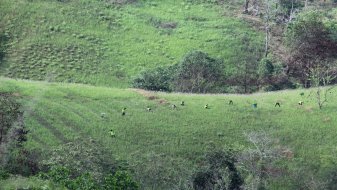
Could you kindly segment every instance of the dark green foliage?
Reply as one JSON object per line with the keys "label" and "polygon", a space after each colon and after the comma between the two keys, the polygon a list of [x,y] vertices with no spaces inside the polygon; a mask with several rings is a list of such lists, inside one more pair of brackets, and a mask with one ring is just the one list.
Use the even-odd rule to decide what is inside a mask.
{"label": "dark green foliage", "polygon": [[152,70],[148,70],[141,73],[138,77],[133,80],[133,87],[138,88],[147,89],[145,90],[162,91],[168,91],[168,92],[172,91],[172,83],[174,75],[176,70],[176,66],[171,66],[169,67],[160,67]]}
{"label": "dark green foliage", "polygon": [[51,180],[56,183],[72,190],[78,189],[89,190],[134,190],[139,189],[139,186],[126,171],[117,171],[114,175],[110,174],[103,177],[103,180],[96,180],[90,173],[86,172],[78,176],[74,176],[75,172],[68,168],[60,166],[51,168],[48,172],[39,174],[41,179],[47,180]]}
{"label": "dark green foliage", "polygon": [[236,161],[237,163],[235,153],[231,150],[226,151],[217,151],[211,152],[206,155],[206,167],[197,172],[193,177],[193,188],[197,190],[206,189],[221,189],[238,190],[242,189],[244,181],[235,165]]}
{"label": "dark green foliage", "polygon": [[1,145],[3,141],[7,134],[7,133],[17,119],[21,116],[22,116],[22,112],[20,110],[20,105],[11,94],[7,93],[0,93],[0,143]]}
{"label": "dark green foliage", "polygon": [[[322,67],[326,69],[332,69],[327,67],[326,61],[337,56],[336,54],[337,50],[337,42],[332,37],[333,31],[323,22],[327,19],[322,12],[316,11],[307,11],[298,15],[298,18],[294,22],[290,23],[287,29],[286,34],[286,40],[289,50],[291,54],[289,61],[289,75],[294,77],[300,80],[304,87],[310,87],[311,85],[310,78],[311,74],[311,70],[318,67]],[[330,27],[331,23],[335,23],[335,21],[330,21]]]}
{"label": "dark green foliage", "polygon": [[224,70],[224,66],[222,61],[217,59],[212,58],[206,53],[199,51],[192,51],[185,56],[182,60],[178,68],[173,82],[174,86],[174,90],[181,92],[206,93],[212,92],[216,92],[217,87],[221,85],[224,75],[223,76]]}
{"label": "dark green foliage", "polygon": [[212,172],[210,171],[199,171],[194,175],[193,180],[193,188],[196,190],[203,190],[212,189],[214,181]]}
{"label": "dark green foliage", "polygon": [[304,5],[302,1],[296,0],[279,0],[280,6],[285,9],[286,13],[287,13],[288,16],[293,8],[293,10],[297,9],[302,8]]}
{"label": "dark green foliage", "polygon": [[251,93],[257,90],[259,85],[259,75],[258,71],[259,67],[259,62],[262,56],[263,50],[262,45],[257,43],[250,37],[248,33],[244,33],[240,38],[242,45],[241,49],[236,53],[242,56],[237,56],[235,64],[233,73],[231,73],[229,79],[225,82],[231,86],[238,86],[239,88],[237,91],[241,93]]}
{"label": "dark green foliage", "polygon": [[182,60],[180,64],[168,67],[161,67],[143,72],[140,76],[133,80],[133,87],[159,91],[172,91],[201,93],[214,92],[219,92],[222,82],[224,69],[224,65],[222,61],[212,58],[207,54],[203,52],[199,51],[192,51],[185,56]]}
{"label": "dark green foliage", "polygon": [[139,189],[139,186],[132,178],[127,172],[123,171],[118,171],[113,175],[109,174],[104,178],[103,189],[110,190],[135,190]]}
{"label": "dark green foliage", "polygon": [[41,173],[40,172],[39,177],[43,179],[48,179],[54,181],[54,182],[62,185],[65,186],[69,185],[71,181],[72,174],[71,170],[65,167],[57,166],[50,168],[50,170],[46,173]]}
{"label": "dark green foliage", "polygon": [[1,161],[5,170],[13,174],[18,174],[26,176],[32,175],[36,174],[39,170],[38,166],[37,161],[38,154],[32,152],[25,149],[24,144],[27,140],[26,136],[28,132],[25,128],[23,120],[23,113],[20,109],[21,106],[13,95],[8,93],[1,93],[0,96],[0,145],[6,150],[2,153]]}
{"label": "dark green foliage", "polygon": [[76,177],[73,176],[73,171],[72,171],[68,168],[60,166],[59,166],[51,168],[47,173],[42,173],[38,176],[43,179],[47,180],[51,180],[54,182],[70,189],[77,189],[90,190],[99,189],[98,185],[93,176],[88,173],[84,173]]}
{"label": "dark green foliage", "polygon": [[9,40],[9,36],[5,34],[1,34],[0,32],[0,65],[5,55],[5,52],[7,47],[7,43]]}
{"label": "dark green foliage", "polygon": [[60,166],[68,168],[72,172],[72,176],[79,176],[84,173],[88,172],[95,180],[100,180],[104,174],[113,172],[117,169],[118,165],[111,156],[109,152],[100,148],[101,146],[97,143],[91,139],[84,141],[78,139],[71,142],[67,143],[58,147],[51,152],[49,158],[42,162],[44,167],[48,169],[49,168],[60,167]]}
{"label": "dark green foliage", "polygon": [[259,79],[260,87],[265,91],[273,91],[291,88],[292,89],[297,87],[295,85],[286,74],[282,65],[274,60],[273,57],[269,56],[267,57],[262,59],[259,64]]}
{"label": "dark green foliage", "polygon": [[324,180],[325,178],[328,182],[327,183],[327,188],[325,189],[329,190],[333,190],[337,189],[337,182],[336,184],[337,178],[337,169],[335,165],[334,166],[330,166],[330,167],[326,173],[325,172]]}
{"label": "dark green foliage", "polygon": [[79,176],[75,179],[72,182],[69,186],[69,189],[73,189],[90,190],[98,190],[100,189],[97,183],[92,176],[88,173],[85,173]]}
{"label": "dark green foliage", "polygon": [[22,147],[11,147],[7,156],[6,154],[7,161],[5,164],[5,169],[11,173],[12,174],[17,174],[25,176],[29,176],[37,174],[40,170],[39,164],[38,162],[40,155],[36,152],[29,151]]}
{"label": "dark green foliage", "polygon": [[259,73],[260,77],[265,78],[271,77],[273,74],[275,70],[274,66],[271,59],[269,58],[264,58],[260,61],[259,68]]}
{"label": "dark green foliage", "polygon": [[0,169],[0,180],[4,180],[9,178],[10,176],[10,174],[5,170],[1,168]]}

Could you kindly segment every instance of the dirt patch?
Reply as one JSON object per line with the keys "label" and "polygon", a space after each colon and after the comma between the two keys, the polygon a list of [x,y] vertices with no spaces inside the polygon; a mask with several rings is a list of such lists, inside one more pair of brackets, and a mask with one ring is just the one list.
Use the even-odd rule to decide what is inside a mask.
{"label": "dirt patch", "polygon": [[159,25],[160,28],[169,29],[175,29],[176,28],[178,24],[175,22],[164,22]]}
{"label": "dirt patch", "polygon": [[132,89],[132,90],[145,97],[149,100],[151,100],[155,101],[159,104],[168,104],[168,101],[164,99],[160,98],[153,93],[154,92],[144,90],[142,89]]}
{"label": "dirt patch", "polygon": [[283,156],[288,159],[290,159],[294,158],[294,153],[289,149],[284,149],[284,151],[283,149],[281,153],[282,155]]}
{"label": "dirt patch", "polygon": [[12,95],[16,97],[20,97],[21,95],[18,93],[13,93]]}
{"label": "dirt patch", "polygon": [[313,113],[313,107],[309,106],[307,107],[305,107],[305,109],[306,111],[311,113],[312,111]]}
{"label": "dirt patch", "polygon": [[126,4],[135,3],[138,1],[136,0],[107,0],[107,3],[112,4],[122,5]]}
{"label": "dirt patch", "polygon": [[326,117],[322,120],[327,123],[331,121],[331,118],[330,117]]}
{"label": "dirt patch", "polygon": [[161,104],[168,104],[168,101],[164,99],[160,99],[159,102]]}
{"label": "dirt patch", "polygon": [[149,96],[148,99],[150,100],[154,100],[159,98],[156,96]]}

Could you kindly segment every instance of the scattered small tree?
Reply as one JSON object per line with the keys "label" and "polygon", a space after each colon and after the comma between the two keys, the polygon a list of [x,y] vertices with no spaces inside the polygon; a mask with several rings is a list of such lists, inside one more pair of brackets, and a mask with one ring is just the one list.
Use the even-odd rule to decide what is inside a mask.
{"label": "scattered small tree", "polygon": [[323,105],[328,102],[328,96],[331,92],[333,90],[334,86],[327,87],[330,85],[332,81],[336,79],[337,75],[336,73],[336,69],[331,68],[317,67],[315,68],[311,68],[310,70],[311,76],[310,74],[310,79],[312,87],[315,87],[316,101],[318,105],[319,109],[322,109]]}
{"label": "scattered small tree", "polygon": [[246,189],[266,189],[268,184],[268,179],[271,174],[269,171],[275,161],[281,158],[281,152],[277,149],[273,147],[273,140],[268,136],[266,132],[262,131],[260,132],[253,132],[244,134],[249,142],[253,144],[253,148],[248,149],[247,151],[243,152],[239,160],[241,164],[243,169],[247,171],[248,175],[245,185]]}

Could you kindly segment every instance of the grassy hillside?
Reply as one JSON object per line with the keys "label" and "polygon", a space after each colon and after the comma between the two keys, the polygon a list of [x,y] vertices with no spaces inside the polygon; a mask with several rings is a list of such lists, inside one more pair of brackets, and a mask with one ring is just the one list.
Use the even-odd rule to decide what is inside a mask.
{"label": "grassy hillside", "polygon": [[185,0],[163,1],[158,2],[142,0],[132,4],[112,5],[112,1],[94,0],[68,0],[64,1],[50,0],[36,0],[32,1],[26,0],[0,0],[0,34],[3,38],[2,44],[6,43],[5,57],[0,66],[0,73],[8,77],[26,79],[84,83],[107,86],[126,87],[131,78],[144,70],[160,66],[175,64],[181,60],[182,56],[192,50],[202,50],[214,57],[224,59],[229,68],[233,68],[237,56],[243,53],[241,49],[242,44],[240,40],[243,36],[247,36],[257,43],[263,42],[261,35],[244,22],[234,16],[223,16],[233,12],[230,6],[223,6],[207,3],[192,3]]}
{"label": "grassy hillside", "polygon": [[[333,95],[324,110],[319,110],[312,96],[304,99],[299,95],[302,91],[308,97],[310,90],[283,91],[276,93],[271,93],[247,95],[218,95],[170,94],[140,91],[129,89],[119,89],[87,86],[83,85],[22,81],[0,78],[0,91],[9,91],[16,92],[24,104],[26,118],[25,123],[29,130],[27,148],[31,150],[42,150],[46,159],[51,149],[65,143],[79,139],[86,141],[93,139],[101,146],[110,150],[112,159],[123,160],[132,168],[133,174],[145,188],[166,189],[171,189],[179,186],[185,182],[201,163],[201,159],[206,151],[228,147],[240,150],[244,150],[251,146],[243,134],[255,131],[264,131],[274,139],[274,146],[291,150],[295,158],[286,159],[280,162],[285,174],[295,170],[300,171],[300,166],[305,166],[318,173],[337,161],[336,156],[337,130],[335,130],[337,119],[335,115],[337,97]],[[294,189],[296,182],[289,176],[275,179],[273,183],[273,189]],[[178,105],[183,99],[186,103],[185,107],[180,106],[175,110],[171,109],[170,104]],[[111,138],[108,133],[111,128],[116,132],[116,138]],[[122,107],[127,107],[126,115],[122,117],[121,112]],[[230,98],[234,101],[233,107],[226,104]],[[281,108],[273,107],[276,101],[281,102]],[[297,106],[298,100],[304,100],[304,106]],[[257,109],[252,108],[251,104],[256,101],[258,105]],[[145,111],[147,106],[152,108],[152,112]],[[210,109],[204,109],[204,104],[209,104]],[[106,114],[105,118],[100,117],[102,113]],[[334,89],[333,94],[337,93]]]}

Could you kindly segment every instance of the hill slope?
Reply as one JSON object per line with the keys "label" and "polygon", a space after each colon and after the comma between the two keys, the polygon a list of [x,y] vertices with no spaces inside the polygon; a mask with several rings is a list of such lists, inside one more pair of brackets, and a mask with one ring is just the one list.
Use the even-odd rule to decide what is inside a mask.
{"label": "hill slope", "polygon": [[45,1],[9,0],[1,0],[0,36],[4,36],[2,42],[7,44],[3,62],[0,66],[0,73],[6,76],[15,78],[67,82],[86,83],[98,85],[121,87],[127,86],[130,79],[141,71],[160,66],[176,64],[188,52],[196,49],[204,51],[215,57],[223,58],[230,69],[235,64],[236,56],[242,54],[240,40],[243,36],[247,36],[257,43],[262,42],[262,36],[247,24],[239,19],[231,16],[223,16],[228,10],[223,6],[207,3],[193,3],[183,0],[154,2],[150,1],[137,1],[136,3],[126,4],[115,6],[108,1],[94,0]]}
{"label": "hill slope", "polygon": [[[0,91],[8,91],[17,92],[25,106],[25,123],[29,130],[27,148],[31,150],[42,150],[46,159],[51,149],[75,139],[86,141],[93,138],[102,147],[112,151],[111,159],[125,160],[132,169],[137,180],[145,187],[155,187],[163,189],[171,189],[180,185],[190,178],[191,173],[197,169],[201,159],[208,150],[230,147],[240,150],[244,150],[251,146],[243,134],[255,131],[264,131],[274,139],[274,146],[290,150],[294,154],[294,158],[283,160],[281,164],[287,174],[293,171],[300,171],[300,165],[319,171],[323,171],[336,161],[335,148],[337,131],[335,124],[336,97],[331,97],[329,102],[323,110],[319,110],[311,96],[307,98],[302,98],[299,91],[283,91],[276,93],[245,95],[217,95],[169,94],[141,91],[130,89],[120,89],[96,87],[83,85],[22,81],[0,78]],[[285,175],[273,181],[273,188],[292,189],[297,182],[293,177]],[[111,128],[116,132],[116,138],[111,138],[108,133]],[[121,112],[122,107],[127,107],[126,115],[122,117]],[[258,109],[253,109],[251,105],[255,100],[258,104]],[[273,107],[276,101],[281,102],[281,108]],[[296,105],[299,100],[304,100],[305,106]],[[234,101],[233,107],[227,104],[229,98]],[[185,101],[186,106],[178,106],[181,100]],[[170,108],[171,103],[179,107],[175,110]],[[147,106],[152,107],[152,112],[145,111]],[[210,109],[203,109],[205,104],[209,104]],[[309,90],[304,90],[305,96],[309,95]],[[101,117],[101,113],[105,113],[105,118]]]}

